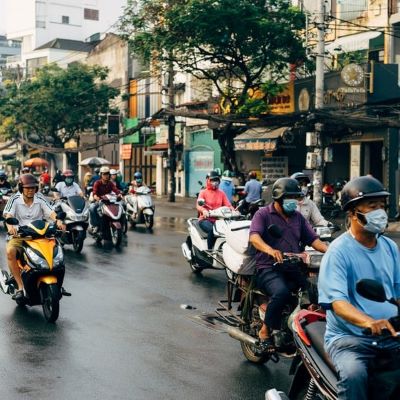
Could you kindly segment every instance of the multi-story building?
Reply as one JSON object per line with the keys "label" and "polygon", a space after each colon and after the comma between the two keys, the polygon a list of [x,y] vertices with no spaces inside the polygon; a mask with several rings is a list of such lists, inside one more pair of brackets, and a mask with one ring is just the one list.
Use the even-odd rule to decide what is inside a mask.
{"label": "multi-story building", "polygon": [[11,74],[13,71],[7,71],[6,67],[7,57],[19,57],[21,50],[21,42],[14,40],[7,40],[6,36],[0,34],[0,81],[8,76],[8,72]]}

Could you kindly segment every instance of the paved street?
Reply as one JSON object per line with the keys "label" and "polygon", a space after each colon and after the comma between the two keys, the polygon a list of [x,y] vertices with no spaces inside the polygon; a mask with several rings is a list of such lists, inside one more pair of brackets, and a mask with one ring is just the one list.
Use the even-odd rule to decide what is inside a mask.
{"label": "paved street", "polygon": [[[190,202],[158,205],[156,223],[153,235],[141,228],[129,232],[127,241],[119,252],[109,247],[96,248],[91,238],[87,239],[82,255],[77,256],[70,250],[66,251],[67,272],[65,282],[66,289],[72,292],[72,297],[62,299],[60,317],[55,325],[46,323],[40,307],[19,309],[9,297],[1,294],[0,307],[0,347],[2,387],[2,396],[11,400],[32,399],[148,399],[262,399],[266,389],[275,385],[284,390],[287,386],[288,361],[259,367],[248,363],[242,355],[239,343],[228,336],[195,322],[190,318],[205,312],[211,312],[224,293],[225,277],[223,271],[205,271],[202,277],[191,273],[181,254],[180,245],[185,236],[186,226],[184,219],[194,214]],[[188,310],[182,308],[183,303],[197,308]],[[6,265],[4,255],[0,260],[2,268]],[[1,245],[4,254],[4,241]]]}

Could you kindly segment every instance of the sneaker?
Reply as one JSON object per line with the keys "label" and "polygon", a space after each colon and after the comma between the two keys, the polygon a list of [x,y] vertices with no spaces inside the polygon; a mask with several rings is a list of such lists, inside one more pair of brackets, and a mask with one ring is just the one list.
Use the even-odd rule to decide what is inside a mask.
{"label": "sneaker", "polygon": [[24,292],[21,288],[21,290],[18,290],[13,294],[12,299],[15,300],[22,300],[24,297]]}

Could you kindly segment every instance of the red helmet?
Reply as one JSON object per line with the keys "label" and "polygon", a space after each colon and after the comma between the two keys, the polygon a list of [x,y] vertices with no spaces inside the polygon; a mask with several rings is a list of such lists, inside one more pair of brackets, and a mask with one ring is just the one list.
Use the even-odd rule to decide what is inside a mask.
{"label": "red helmet", "polygon": [[62,175],[65,177],[74,177],[74,174],[72,170],[68,169],[67,169],[63,171]]}
{"label": "red helmet", "polygon": [[23,188],[29,188],[36,187],[34,188],[38,189],[38,183],[36,178],[31,174],[24,174],[20,176],[18,184],[18,190],[22,193]]}

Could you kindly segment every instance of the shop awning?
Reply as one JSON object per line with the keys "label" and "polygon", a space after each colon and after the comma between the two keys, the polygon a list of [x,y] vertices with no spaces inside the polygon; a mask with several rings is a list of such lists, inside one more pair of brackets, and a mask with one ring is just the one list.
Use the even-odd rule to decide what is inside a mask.
{"label": "shop awning", "polygon": [[235,150],[242,150],[265,151],[272,151],[276,150],[277,145],[277,141],[288,129],[288,127],[281,127],[276,129],[272,130],[265,128],[253,128],[249,129],[243,133],[234,138],[234,144]]}
{"label": "shop awning", "polygon": [[144,155],[162,155],[166,152],[168,151],[168,143],[157,143],[149,148],[148,150],[144,151]]}
{"label": "shop awning", "polygon": [[341,37],[330,43],[325,46],[325,50],[328,52],[333,53],[352,52],[362,50],[366,50],[370,49],[370,41],[377,38],[381,36],[383,37],[382,32],[374,31],[368,31],[360,33]]}

